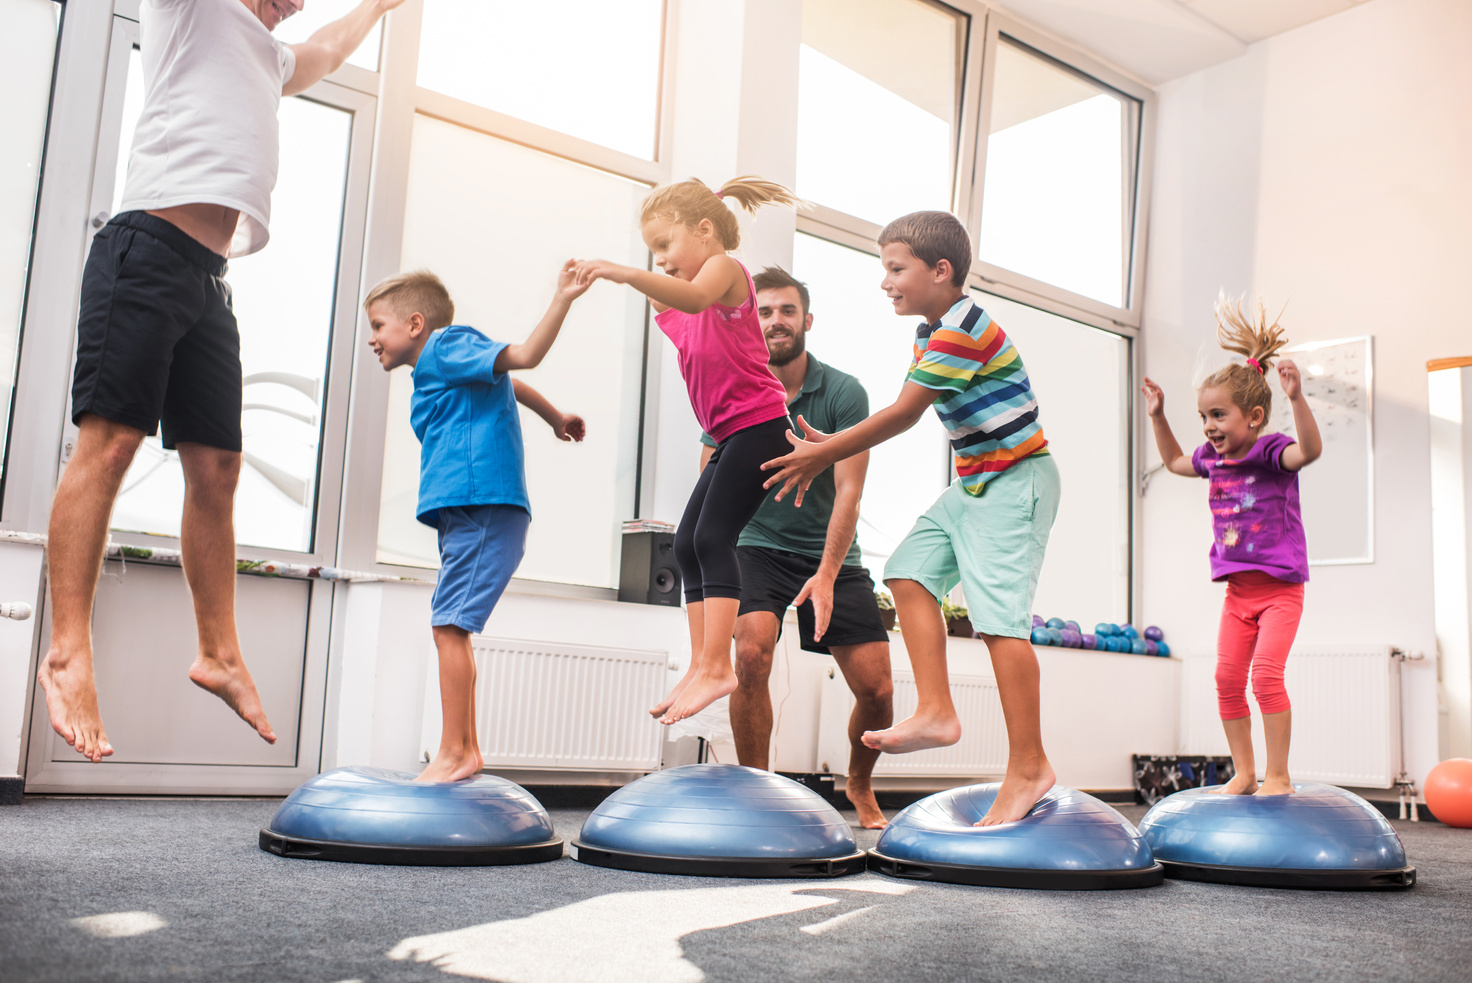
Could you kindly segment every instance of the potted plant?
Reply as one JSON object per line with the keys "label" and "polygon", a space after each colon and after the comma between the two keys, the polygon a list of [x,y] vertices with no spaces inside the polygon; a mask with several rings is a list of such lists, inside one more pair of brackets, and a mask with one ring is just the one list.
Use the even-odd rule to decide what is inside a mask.
{"label": "potted plant", "polygon": [[947,597],[942,599],[942,613],[947,625],[947,631],[950,636],[957,637],[971,638],[975,636],[974,630],[969,619],[969,612],[967,608],[953,603]]}
{"label": "potted plant", "polygon": [[895,631],[896,619],[896,614],[891,596],[887,592],[880,590],[874,592],[882,623],[887,631]]}

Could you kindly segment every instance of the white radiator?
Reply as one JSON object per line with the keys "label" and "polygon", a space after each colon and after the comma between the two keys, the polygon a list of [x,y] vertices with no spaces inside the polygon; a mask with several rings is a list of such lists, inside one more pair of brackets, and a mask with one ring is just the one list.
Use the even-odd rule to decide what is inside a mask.
{"label": "white radiator", "polygon": [[[1398,773],[1400,722],[1399,666],[1390,646],[1334,647],[1301,646],[1293,649],[1285,667],[1285,685],[1293,707],[1289,768],[1294,781],[1317,781],[1357,787],[1392,788]],[[1182,713],[1183,754],[1228,755],[1215,693],[1215,655],[1189,657],[1184,660]],[[1254,758],[1260,778],[1266,762],[1261,719],[1249,686],[1248,701],[1253,713]]]}
{"label": "white radiator", "polygon": [[[907,754],[881,756],[873,773],[875,777],[971,777],[1000,776],[1005,769],[1008,744],[996,682],[989,676],[952,675],[950,679],[951,692],[962,726],[962,737],[956,745]],[[847,721],[855,702],[841,674],[834,671],[822,681],[819,723],[819,768],[839,774],[847,773],[850,747],[847,735]],[[919,702],[912,672],[898,669],[893,673],[894,695],[894,718],[897,722],[911,715]]]}
{"label": "white radiator", "polygon": [[[667,652],[567,645],[476,636],[471,636],[478,669],[476,707],[481,749],[487,767],[611,771],[651,771],[659,768],[663,728],[646,712],[667,692],[669,656]],[[423,747],[431,758],[439,746],[441,723],[437,666],[431,663],[423,729]]]}

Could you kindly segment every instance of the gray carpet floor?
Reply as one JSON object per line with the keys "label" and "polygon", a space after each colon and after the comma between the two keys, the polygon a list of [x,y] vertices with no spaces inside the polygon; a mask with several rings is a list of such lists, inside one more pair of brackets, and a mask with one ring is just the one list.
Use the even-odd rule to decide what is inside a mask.
{"label": "gray carpet floor", "polygon": [[[384,867],[283,859],[258,850],[255,838],[278,804],[267,800],[31,799],[0,810],[0,981],[399,981],[489,979],[513,983],[815,980],[834,981],[1170,981],[1267,980],[1466,981],[1472,978],[1472,832],[1431,824],[1394,823],[1421,878],[1414,891],[1385,893],[1306,892],[1173,882],[1152,889],[1088,893],[1034,892],[897,881],[870,874],[829,881],[774,881],[678,877],[611,871],[564,860],[525,867],[463,869]],[[560,835],[575,837],[585,811],[553,810]],[[872,846],[878,834],[857,831],[860,847]],[[1144,809],[1126,806],[1120,810],[1137,821]]]}

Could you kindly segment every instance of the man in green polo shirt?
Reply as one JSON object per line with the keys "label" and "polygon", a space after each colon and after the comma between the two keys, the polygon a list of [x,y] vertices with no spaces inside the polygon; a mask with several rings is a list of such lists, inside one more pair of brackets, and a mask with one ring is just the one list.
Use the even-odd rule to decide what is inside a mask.
{"label": "man in green polo shirt", "polygon": [[[881,828],[886,824],[872,790],[871,775],[879,753],[861,744],[863,732],[887,728],[892,720],[892,688],[887,631],[883,627],[870,576],[862,564],[855,533],[868,460],[866,452],[838,463],[814,480],[798,510],[790,497],[778,503],[770,493],[737,540],[743,591],[735,630],[738,687],[730,699],[730,715],[741,765],[768,769],[773,716],[768,680],[786,608],[797,603],[800,643],[803,650],[833,655],[857,700],[847,728],[851,746],[846,791],[864,828]],[[769,353],[769,367],[786,389],[790,417],[800,416],[823,433],[835,433],[863,420],[869,415],[867,394],[856,378],[823,364],[805,350],[805,337],[812,324],[807,287],[779,267],[768,267],[754,278],[758,313]],[[716,442],[703,434],[702,470],[713,452]]]}

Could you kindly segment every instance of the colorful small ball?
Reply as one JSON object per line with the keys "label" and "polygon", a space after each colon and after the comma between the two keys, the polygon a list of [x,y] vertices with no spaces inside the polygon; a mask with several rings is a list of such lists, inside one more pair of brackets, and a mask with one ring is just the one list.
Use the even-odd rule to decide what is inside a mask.
{"label": "colorful small ball", "polygon": [[1153,656],[1158,655],[1158,644],[1155,640],[1146,640],[1144,642],[1145,654]]}
{"label": "colorful small ball", "polygon": [[1121,632],[1120,626],[1110,622],[1108,634],[1113,635],[1119,635]]}
{"label": "colorful small ball", "polygon": [[1050,639],[1047,628],[1041,627],[1035,627],[1031,634],[1031,640],[1034,644],[1041,645],[1046,645],[1050,644]]}
{"label": "colorful small ball", "polygon": [[1082,630],[1078,622],[1071,620],[1065,622],[1064,628],[1081,634]]}
{"label": "colorful small ball", "polygon": [[1146,654],[1146,643],[1144,639],[1135,638],[1130,641],[1130,651],[1134,654],[1141,655]]}
{"label": "colorful small ball", "polygon": [[1126,624],[1121,626],[1120,632],[1123,636],[1132,640],[1140,638],[1139,633],[1132,625]]}
{"label": "colorful small ball", "polygon": [[1047,628],[1061,630],[1067,626],[1063,619],[1055,618],[1049,618],[1045,623]]}
{"label": "colorful small ball", "polygon": [[1098,623],[1095,628],[1095,634],[1101,636],[1108,636],[1114,634],[1114,626],[1108,623]]}
{"label": "colorful small ball", "polygon": [[1459,828],[1472,828],[1472,758],[1452,758],[1443,761],[1431,769],[1426,778],[1424,792],[1427,805],[1436,818],[1448,826]]}
{"label": "colorful small ball", "polygon": [[1076,648],[1080,646],[1081,638],[1080,632],[1065,629],[1060,632],[1063,645],[1070,648]]}
{"label": "colorful small ball", "polygon": [[1157,654],[1162,657],[1170,657],[1170,649],[1167,643],[1161,641],[1156,643],[1157,649]]}
{"label": "colorful small ball", "polygon": [[1032,627],[1035,628],[1047,627],[1044,619],[1037,615],[1032,615]]}
{"label": "colorful small ball", "polygon": [[1144,637],[1150,641],[1159,642],[1163,640],[1163,632],[1158,626],[1148,626],[1144,632]]}
{"label": "colorful small ball", "polygon": [[1109,636],[1095,634],[1094,650],[1099,651],[1110,651],[1109,640]]}
{"label": "colorful small ball", "polygon": [[1046,629],[1049,636],[1049,645],[1058,646],[1062,646],[1062,637],[1060,629],[1050,627]]}
{"label": "colorful small ball", "polygon": [[1081,647],[1090,650],[1096,649],[1097,645],[1097,636],[1092,633],[1083,633],[1081,636]]}

